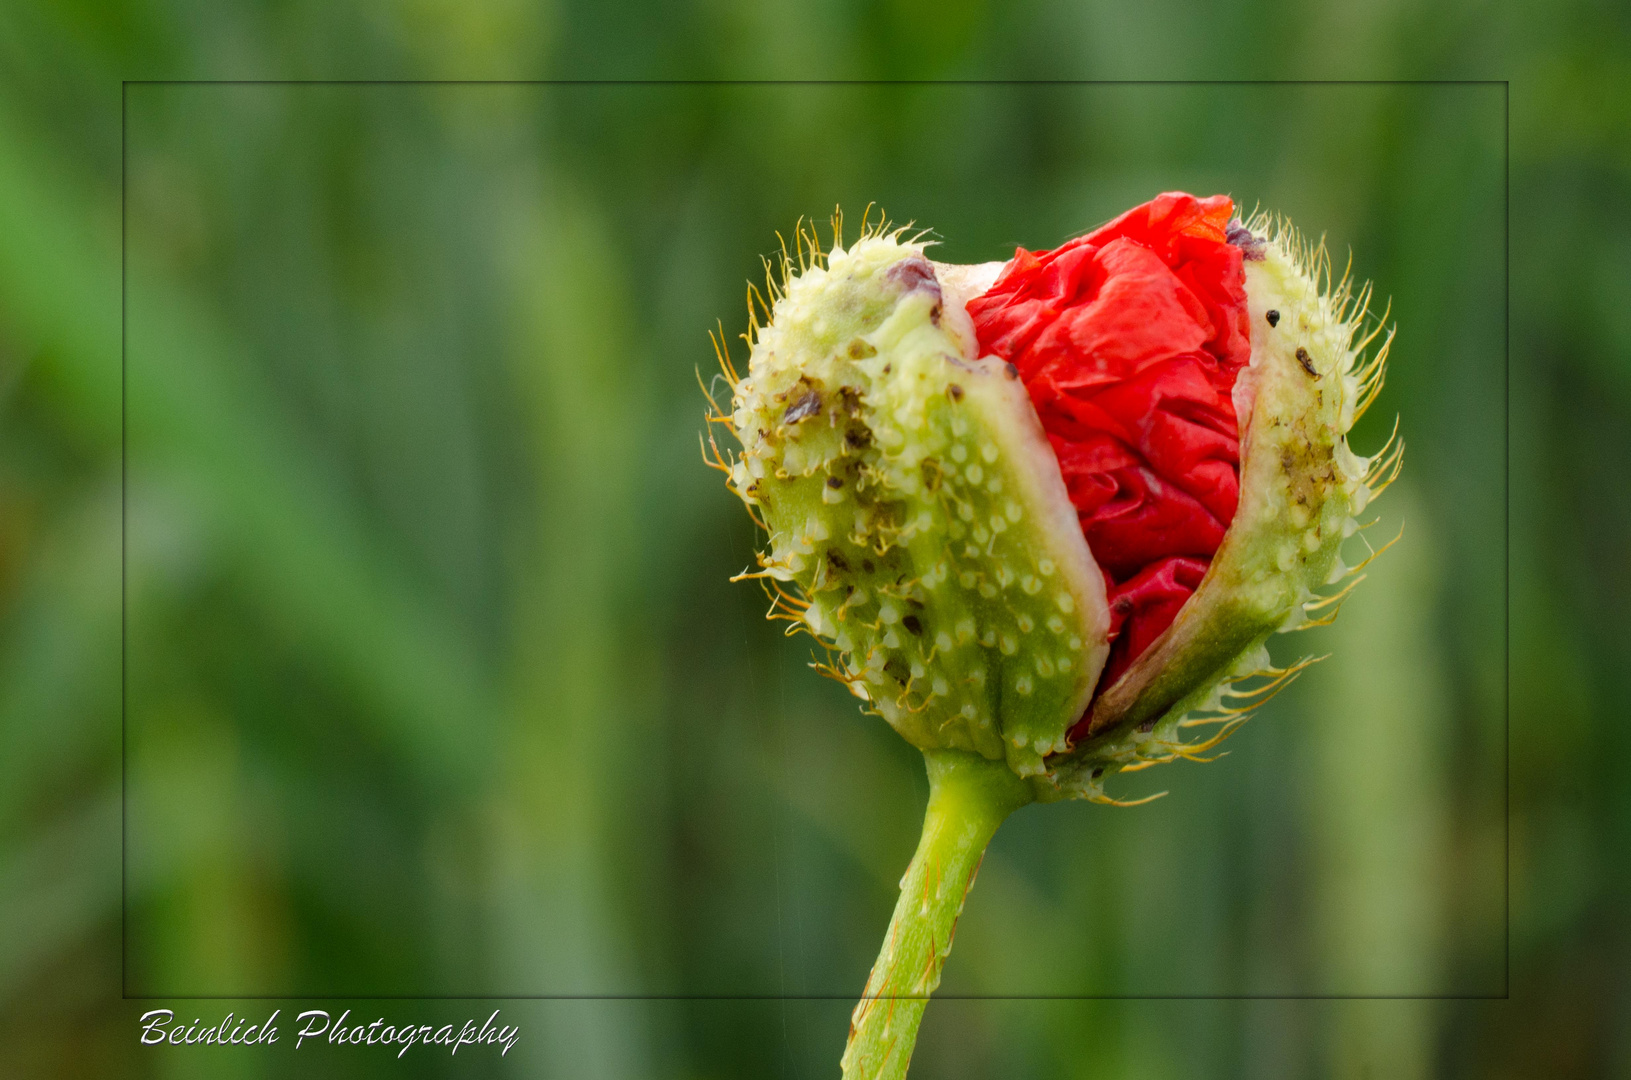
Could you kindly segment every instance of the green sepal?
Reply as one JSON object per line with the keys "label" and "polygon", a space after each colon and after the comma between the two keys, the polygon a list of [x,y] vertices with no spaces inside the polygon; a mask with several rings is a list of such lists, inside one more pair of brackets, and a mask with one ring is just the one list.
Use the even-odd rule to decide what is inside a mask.
{"label": "green sepal", "polygon": [[1083,539],[1054,457],[1017,372],[997,359],[975,360],[975,336],[954,281],[941,281],[920,247],[893,234],[870,236],[788,273],[768,323],[754,334],[748,374],[735,383],[731,422],[743,449],[731,468],[732,486],[759,515],[770,537],[759,575],[796,586],[796,594],[777,596],[783,614],[830,647],[837,657],[826,667],[915,746],[965,751],[1005,762],[1019,776],[1040,776],[1085,709],[1108,651],[1103,579]]}
{"label": "green sepal", "polygon": [[[1275,633],[1309,624],[1309,614],[1337,601],[1316,591],[1353,574],[1341,559],[1342,544],[1358,527],[1355,518],[1398,471],[1400,443],[1367,460],[1351,453],[1346,434],[1379,389],[1387,345],[1362,366],[1362,350],[1375,334],[1356,342],[1369,290],[1354,294],[1346,279],[1332,290],[1324,249],[1306,250],[1289,227],[1259,219],[1251,227],[1266,234],[1256,257],[1245,264],[1253,357],[1235,384],[1234,402],[1242,427],[1239,501],[1234,518],[1200,585],[1167,629],[1113,685],[1102,690],[1092,705],[1087,737],[1048,764],[1061,793],[1102,799],[1105,774],[1206,753],[1243,720],[1249,707],[1225,697],[1263,700],[1313,661],[1273,668],[1265,643]],[[1218,726],[1206,739],[1186,740],[1183,729],[1200,723]],[[1266,680],[1245,692],[1236,687],[1254,677]]]}

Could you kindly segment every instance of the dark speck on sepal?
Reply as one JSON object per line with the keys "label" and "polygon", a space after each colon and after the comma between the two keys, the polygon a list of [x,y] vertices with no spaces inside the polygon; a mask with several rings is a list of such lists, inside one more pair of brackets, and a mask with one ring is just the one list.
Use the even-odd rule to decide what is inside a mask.
{"label": "dark speck on sepal", "polygon": [[786,409],[782,418],[782,423],[789,425],[796,424],[805,419],[819,414],[821,410],[821,397],[817,391],[812,390],[799,398]]}

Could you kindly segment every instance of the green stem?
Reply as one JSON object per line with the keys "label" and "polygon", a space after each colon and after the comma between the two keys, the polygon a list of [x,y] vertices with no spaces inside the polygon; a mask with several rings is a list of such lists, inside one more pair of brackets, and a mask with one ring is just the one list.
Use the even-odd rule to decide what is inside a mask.
{"label": "green stem", "polygon": [[850,1034],[842,1062],[844,1080],[899,1080],[905,1076],[921,1019],[951,948],[958,919],[990,839],[1007,815],[1033,800],[1031,788],[1003,763],[960,751],[925,751],[930,793],[920,844],[901,884],[902,889],[882,948],[852,1018]]}

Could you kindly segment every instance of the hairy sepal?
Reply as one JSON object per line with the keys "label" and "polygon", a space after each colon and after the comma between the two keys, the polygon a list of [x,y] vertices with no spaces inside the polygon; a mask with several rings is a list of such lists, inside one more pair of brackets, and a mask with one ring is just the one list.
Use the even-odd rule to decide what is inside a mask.
{"label": "hairy sepal", "polygon": [[[1048,764],[1061,794],[1111,802],[1102,785],[1108,776],[1179,758],[1199,759],[1232,731],[1248,714],[1313,661],[1305,660],[1281,669],[1270,665],[1265,642],[1273,633],[1329,620],[1340,597],[1315,591],[1356,574],[1341,561],[1342,543],[1359,528],[1355,518],[1397,473],[1402,444],[1391,443],[1372,459],[1358,458],[1347,445],[1347,433],[1379,389],[1388,341],[1366,362],[1361,354],[1376,332],[1355,341],[1365,316],[1368,287],[1355,294],[1346,277],[1332,290],[1325,249],[1307,249],[1288,225],[1260,217],[1247,224],[1263,241],[1245,267],[1253,356],[1233,391],[1236,413],[1243,421],[1239,502],[1236,514],[1200,585],[1170,626],[1121,677],[1094,700],[1086,737]],[[1188,738],[1188,728],[1211,725],[1208,738]]]}
{"label": "hairy sepal", "polygon": [[799,263],[785,262],[768,323],[751,334],[749,372],[734,384],[730,422],[743,451],[728,467],[731,485],[764,524],[770,542],[757,575],[769,578],[780,614],[814,635],[835,654],[822,669],[840,680],[916,747],[977,752],[1052,791],[1044,762],[1067,747],[1066,733],[1085,708],[1107,655],[1108,616],[1102,578],[1077,525],[1055,460],[1022,384],[1006,364],[978,359],[956,274],[942,281],[920,245],[877,231],[822,256],[812,234],[799,234]]}

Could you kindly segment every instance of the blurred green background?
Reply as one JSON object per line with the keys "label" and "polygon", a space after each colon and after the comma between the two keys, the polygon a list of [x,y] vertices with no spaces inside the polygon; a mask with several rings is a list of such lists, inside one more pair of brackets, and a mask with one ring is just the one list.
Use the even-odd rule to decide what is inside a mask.
{"label": "blurred green background", "polygon": [[[924,1029],[916,1075],[958,1077],[1631,1076],[1631,801],[1623,711],[1631,411],[1631,138],[1625,15],[1584,5],[1545,12],[1226,4],[1204,24],[1074,5],[660,9],[626,22],[602,6],[205,6],[155,2],[111,8],[17,3],[0,12],[0,977],[0,1058],[7,1076],[488,1075],[694,1077],[829,1075],[913,843],[926,788],[916,756],[766,623],[758,591],[724,580],[751,561],[752,529],[696,452],[710,326],[741,329],[743,283],[797,218],[873,203],[935,229],[948,262],[1050,246],[1165,188],[1217,191],[1288,213],[1393,298],[1399,331],[1389,388],[1355,439],[1369,450],[1398,412],[1411,450],[1374,534],[1407,530],[1331,628],[1277,641],[1278,654],[1334,653],[1243,730],[1217,764],[1169,766],[1123,782],[1124,793],[1173,792],[1148,808],[1030,807],[998,833]],[[523,1035],[512,1055],[348,1049],[213,1052],[138,1047],[136,1016],[162,1004],[187,1017],[321,1006],[394,1022],[459,1022],[498,1007]],[[1511,413],[1505,411],[1507,109],[1503,86],[129,86],[132,78],[1140,77],[1214,75],[1511,77]],[[337,995],[659,995],[632,1000],[330,1000]],[[1074,995],[1088,1000],[956,1000],[956,995]],[[1509,570],[1511,776],[1505,756]],[[1297,56],[1291,71],[1261,68],[1270,45]],[[121,799],[121,670],[128,706]],[[274,1002],[185,996],[294,995]]]}

